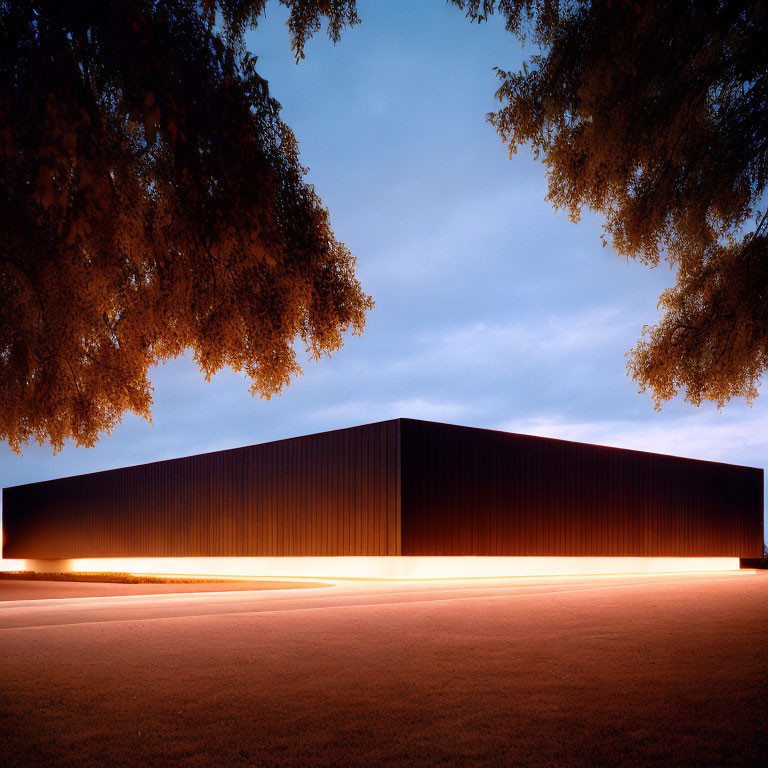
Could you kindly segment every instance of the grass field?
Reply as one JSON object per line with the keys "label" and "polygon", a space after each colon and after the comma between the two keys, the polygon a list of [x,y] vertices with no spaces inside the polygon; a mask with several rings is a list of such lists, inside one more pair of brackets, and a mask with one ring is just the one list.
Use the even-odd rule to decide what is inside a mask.
{"label": "grass field", "polygon": [[[0,602],[0,764],[15,767],[177,766],[181,768],[337,768],[341,766],[463,766],[688,767],[768,765],[768,572],[724,574],[393,583],[346,582],[324,589],[76,597],[95,585],[42,583],[41,589],[71,588],[72,599]],[[150,588],[142,585],[111,585],[122,590]],[[0,581],[0,595],[13,584]]]}

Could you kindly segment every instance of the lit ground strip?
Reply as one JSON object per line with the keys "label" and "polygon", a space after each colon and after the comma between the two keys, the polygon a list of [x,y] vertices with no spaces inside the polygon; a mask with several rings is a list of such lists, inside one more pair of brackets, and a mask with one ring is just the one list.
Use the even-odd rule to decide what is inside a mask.
{"label": "lit ground strip", "polygon": [[465,556],[451,557],[431,556],[343,557],[269,557],[79,558],[68,560],[25,560],[26,570],[55,571],[126,572],[140,574],[247,576],[270,577],[426,579],[531,576],[590,575],[702,572],[739,570],[739,558],[663,557],[507,557]]}

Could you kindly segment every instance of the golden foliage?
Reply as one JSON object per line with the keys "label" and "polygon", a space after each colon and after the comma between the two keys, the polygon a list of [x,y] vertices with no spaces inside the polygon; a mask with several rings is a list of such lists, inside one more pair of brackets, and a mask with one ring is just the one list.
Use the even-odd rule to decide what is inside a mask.
{"label": "golden foliage", "polygon": [[537,0],[453,0],[471,19],[481,21],[496,10],[504,16],[508,30],[522,37],[530,36],[541,49],[519,72],[498,71],[501,82],[497,95],[502,107],[489,117],[512,152],[527,143],[548,167],[549,199],[577,221],[583,206],[606,214],[606,236],[620,254],[654,265],[666,257],[677,271],[677,284],[661,296],[662,318],[631,351],[627,369],[644,390],[649,387],[658,406],[682,389],[691,403],[711,400],[721,406],[732,397],[755,398],[757,383],[768,362],[768,240],[764,218],[750,233],[749,221],[760,219],[768,175],[768,7],[762,2],[600,2]]}
{"label": "golden foliage", "polygon": [[[205,377],[227,365],[250,376],[252,393],[267,397],[279,392],[300,370],[292,344],[298,336],[314,358],[340,348],[344,330],[362,331],[371,302],[355,278],[353,257],[331,232],[326,209],[304,177],[294,138],[241,42],[244,27],[254,22],[266,2],[101,2],[0,3],[0,342],[0,436],[17,451],[32,438],[60,449],[67,438],[90,446],[128,411],[149,419],[152,401],[148,367],[191,350]],[[325,14],[333,37],[344,23],[354,22],[354,2],[292,0],[292,40],[297,54]],[[218,35],[212,24],[217,13],[224,31]]]}

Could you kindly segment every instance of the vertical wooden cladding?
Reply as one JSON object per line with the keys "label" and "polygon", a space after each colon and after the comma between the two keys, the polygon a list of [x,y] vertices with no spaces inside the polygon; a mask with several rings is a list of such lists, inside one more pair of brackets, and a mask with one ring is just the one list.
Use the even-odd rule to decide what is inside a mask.
{"label": "vertical wooden cladding", "polygon": [[399,423],[392,421],[203,455],[4,489],[3,496],[4,557],[30,558],[213,556],[399,555],[399,496],[396,488],[399,469]]}
{"label": "vertical wooden cladding", "polygon": [[763,472],[758,469],[405,419],[401,421],[402,461],[402,555],[604,556],[760,556],[763,542]]}
{"label": "vertical wooden cladding", "polygon": [[221,556],[437,555],[640,556],[758,556],[762,553],[763,470],[511,434],[403,419],[170,461],[6,489],[4,495],[5,557],[27,558]]}

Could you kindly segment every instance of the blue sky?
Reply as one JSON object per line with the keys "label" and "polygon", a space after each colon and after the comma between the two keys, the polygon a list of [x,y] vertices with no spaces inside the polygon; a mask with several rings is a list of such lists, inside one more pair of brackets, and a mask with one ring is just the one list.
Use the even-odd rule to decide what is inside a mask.
{"label": "blue sky", "polygon": [[336,47],[321,32],[307,45],[306,58],[297,67],[290,49],[284,10],[275,4],[247,41],[298,139],[309,178],[328,207],[337,238],[345,242],[358,259],[358,277],[377,303],[362,337],[348,337],[344,348],[329,359],[304,365],[304,373],[280,397],[267,401],[251,398],[244,378],[226,369],[206,384],[190,358],[176,360],[151,372],[155,402],[152,425],[130,416],[91,450],[69,446],[54,457],[49,447],[29,446],[21,457],[0,446],[0,487],[249,444],[400,416],[429,419],[763,467],[768,453],[768,398],[759,397],[752,408],[735,401],[722,410],[673,401],[659,413],[625,373],[625,352],[635,344],[644,324],[655,323],[658,295],[673,279],[665,266],[654,270],[622,259],[600,244],[601,217],[586,213],[577,225],[546,202],[546,169],[523,148],[511,159],[484,115],[494,108],[494,66],[516,69],[526,53],[497,19],[475,26],[441,0],[359,0],[362,24],[346,32]]}

